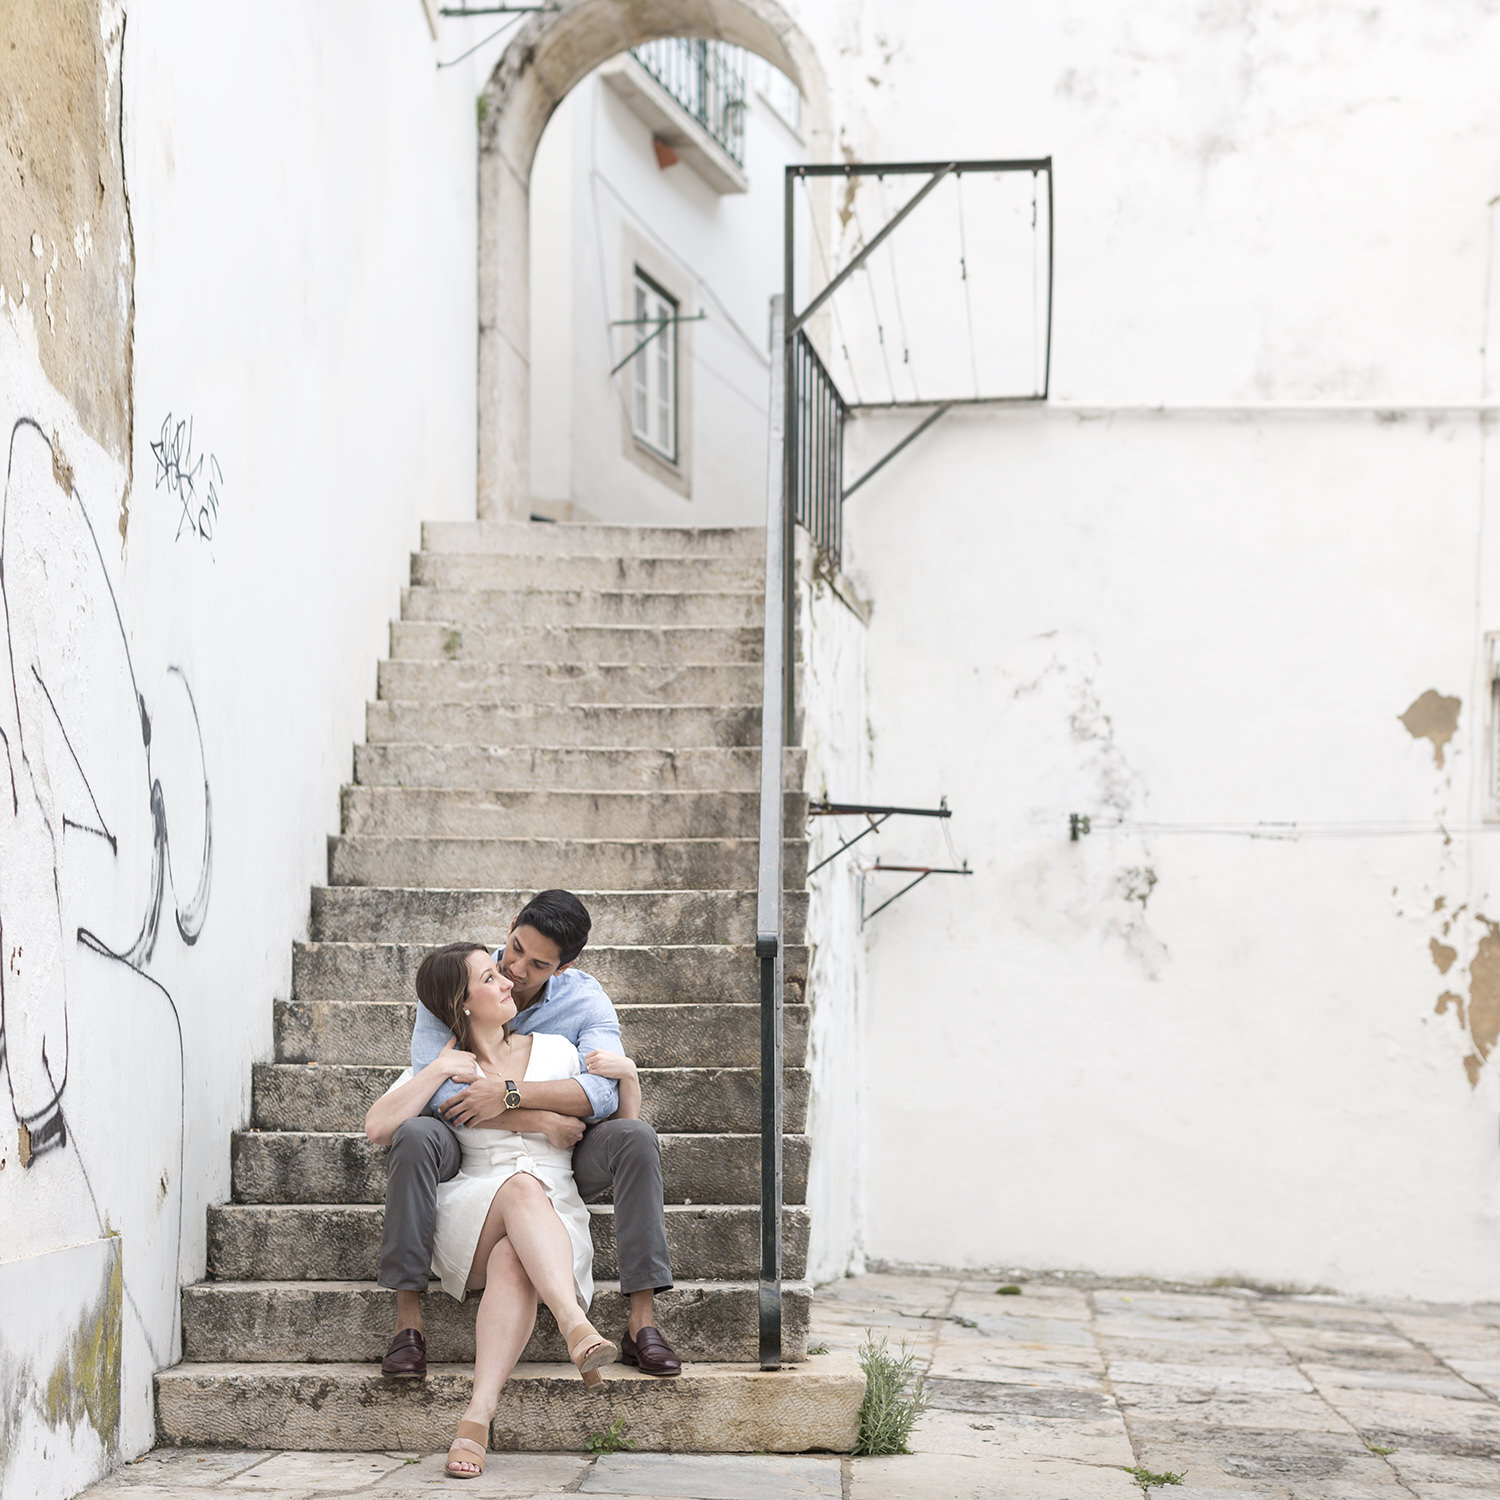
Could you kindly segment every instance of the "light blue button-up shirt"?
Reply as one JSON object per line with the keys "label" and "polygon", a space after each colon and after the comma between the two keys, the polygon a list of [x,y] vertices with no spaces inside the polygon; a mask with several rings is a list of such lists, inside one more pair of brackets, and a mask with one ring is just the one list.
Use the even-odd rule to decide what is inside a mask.
{"label": "light blue button-up shirt", "polygon": [[[588,1118],[590,1124],[611,1117],[618,1108],[618,1081],[589,1074],[583,1059],[594,1049],[623,1052],[617,1014],[607,994],[593,977],[573,967],[552,976],[538,1001],[516,1015],[511,1028],[522,1035],[535,1032],[554,1033],[565,1037],[578,1048],[581,1076],[577,1079],[595,1110]],[[426,1007],[418,1003],[411,1045],[411,1064],[414,1074],[432,1062],[453,1034]],[[443,1082],[427,1107],[433,1113],[466,1086],[452,1079]]]}

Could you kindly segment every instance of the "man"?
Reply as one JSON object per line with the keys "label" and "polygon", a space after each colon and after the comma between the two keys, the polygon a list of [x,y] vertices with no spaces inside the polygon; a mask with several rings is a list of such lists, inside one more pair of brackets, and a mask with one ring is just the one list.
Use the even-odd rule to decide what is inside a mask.
{"label": "man", "polygon": [[[597,980],[573,967],[586,943],[592,921],[582,903],[569,891],[549,890],[536,895],[513,921],[505,946],[494,954],[516,1001],[515,1031],[563,1034],[579,1048],[581,1077],[516,1085],[520,1102],[507,1105],[508,1080],[477,1077],[466,1085],[450,1080],[435,1093],[428,1113],[401,1123],[390,1144],[379,1284],[397,1291],[396,1329],[381,1368],[386,1375],[422,1376],[427,1372],[421,1297],[429,1282],[438,1184],[457,1174],[462,1154],[453,1126],[544,1133],[554,1145],[573,1149],[573,1168],[580,1195],[590,1202],[612,1189],[621,1287],[630,1299],[628,1330],[621,1343],[621,1359],[652,1375],[676,1376],[681,1364],[655,1325],[654,1294],[673,1285],[665,1229],[659,1141],[644,1120],[610,1118],[618,1107],[618,1083],[589,1073],[583,1060],[593,1050],[623,1051],[616,1012]],[[414,1072],[432,1061],[452,1036],[443,1023],[419,1004],[412,1038],[411,1061]]]}

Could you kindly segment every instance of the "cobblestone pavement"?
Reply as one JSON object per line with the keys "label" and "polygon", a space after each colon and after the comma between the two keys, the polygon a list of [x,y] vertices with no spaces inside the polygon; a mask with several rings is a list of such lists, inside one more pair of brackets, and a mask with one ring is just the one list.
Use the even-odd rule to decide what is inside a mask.
{"label": "cobblestone pavement", "polygon": [[[1149,1490],[1149,1500],[1500,1500],[1500,1304],[1449,1306],[1115,1284],[1084,1278],[1032,1278],[1010,1294],[995,1280],[867,1274],[819,1290],[812,1345],[855,1350],[869,1331],[898,1348],[903,1339],[926,1374],[931,1406],[914,1427],[911,1456],[849,1459],[758,1455],[491,1455],[487,1473],[459,1493],[522,1500],[560,1493],[690,1500],[1143,1500],[1135,1477],[1178,1475],[1181,1483]],[[90,1500],[220,1500],[405,1497],[451,1490],[440,1455],[255,1453],[157,1449],[86,1492]]]}

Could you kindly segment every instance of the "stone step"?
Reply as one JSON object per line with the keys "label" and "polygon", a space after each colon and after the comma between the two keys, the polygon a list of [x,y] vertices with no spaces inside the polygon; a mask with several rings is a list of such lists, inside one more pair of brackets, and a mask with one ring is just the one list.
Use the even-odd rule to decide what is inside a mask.
{"label": "stone step", "polygon": [[385,700],[518,704],[713,704],[726,707],[760,705],[762,695],[762,669],[758,664],[682,665],[668,663],[596,666],[584,663],[387,660],[377,664],[377,694]]}
{"label": "stone step", "polygon": [[[361,1131],[368,1108],[399,1077],[400,1068],[336,1064],[271,1064],[252,1066],[251,1126],[272,1130]],[[760,1128],[759,1069],[710,1068],[642,1070],[643,1116],[661,1133],[752,1133]],[[784,1129],[791,1135],[805,1131],[808,1075],[804,1069],[784,1069]]]}
{"label": "stone step", "polygon": [[[760,1052],[760,1007],[746,990],[735,1003],[617,1005],[625,1051],[643,1068],[668,1068],[698,1066],[758,1067]],[[383,1001],[361,999],[331,1001],[276,1001],[274,1014],[275,1060],[281,1063],[339,1063],[382,1066],[406,1064],[416,1008],[415,1000]],[[785,1064],[792,1067],[804,1066],[808,1019],[807,1006],[794,1004],[783,1006]]]}
{"label": "stone step", "polygon": [[715,747],[759,747],[761,714],[759,706],[724,708],[709,705],[483,704],[377,700],[366,704],[366,739],[369,744],[392,743],[451,746],[465,744],[518,747],[571,745],[610,748],[626,746]]}
{"label": "stone step", "polygon": [[[232,1192],[237,1203],[383,1203],[385,1188],[385,1148],[373,1145],[361,1132],[235,1131],[231,1141]],[[670,1203],[719,1204],[758,1204],[760,1189],[760,1135],[667,1134],[660,1136],[666,1201]],[[784,1137],[783,1196],[787,1204],[804,1204],[809,1143],[805,1134]]]}
{"label": "stone step", "polygon": [[[758,835],[759,792],[571,792],[567,791],[491,792],[445,789],[345,786],[341,799],[341,833],[351,835],[499,838],[753,838]],[[807,794],[789,791],[784,798],[785,828],[790,836],[799,836],[807,825]]]}
{"label": "stone step", "polygon": [[[493,791],[542,789],[555,790],[728,791],[759,792],[760,748],[630,748],[546,747],[512,748],[467,746],[356,745],[353,770],[358,784]],[[800,787],[804,779],[806,751],[798,747],[783,752],[783,777],[785,786]]]}
{"label": "stone step", "polygon": [[[386,942],[433,945],[468,938],[478,942],[498,941],[537,888],[497,890],[374,888],[366,886],[313,887],[310,934],[315,941]],[[706,890],[653,892],[577,890],[593,920],[592,938],[603,945],[738,943],[753,942],[757,912],[755,891]],[[785,941],[796,946],[803,942],[807,909],[807,891],[788,890],[785,899]]]}
{"label": "stone step", "polygon": [[458,590],[416,586],[402,590],[401,619],[482,627],[486,629],[548,625],[717,626],[764,628],[764,607],[762,591],[623,590],[574,587],[512,589],[497,587]]}
{"label": "stone step", "polygon": [[602,625],[506,627],[460,626],[440,623],[393,621],[390,626],[389,656],[393,659],[464,661],[547,661],[610,664],[703,664],[758,663],[761,659],[761,627],[646,627]]}
{"label": "stone step", "polygon": [[[764,555],[762,547],[752,555],[709,555],[682,556],[575,554],[562,561],[550,555],[531,554],[534,579],[578,589],[763,591]],[[410,584],[449,589],[486,589],[505,585],[516,573],[513,561],[490,553],[417,552],[411,555]]]}
{"label": "stone step", "polygon": [[[391,1336],[393,1294],[369,1281],[316,1282],[289,1279],[278,1281],[202,1282],[183,1288],[183,1358],[198,1361],[379,1361]],[[758,1282],[681,1282],[655,1299],[661,1329],[683,1360],[741,1360],[757,1358]],[[433,1283],[423,1302],[429,1361],[473,1362],[473,1319],[479,1298],[456,1302]],[[796,1361],[804,1359],[812,1289],[805,1283],[783,1282],[784,1357]],[[616,1341],[625,1327],[629,1307],[616,1282],[599,1281],[590,1311],[591,1321]],[[523,1359],[562,1360],[566,1354],[550,1314],[543,1308]]]}
{"label": "stone step", "polygon": [[[208,1276],[215,1280],[374,1280],[378,1273],[384,1205],[253,1205],[229,1203],[208,1208]],[[679,1279],[751,1279],[760,1273],[759,1205],[669,1205],[664,1213],[673,1273]],[[595,1274],[605,1279],[618,1276],[615,1222],[611,1204],[590,1208]],[[783,1212],[783,1266],[789,1280],[805,1275],[808,1221],[805,1207],[789,1206]]]}
{"label": "stone step", "polygon": [[[394,838],[360,835],[328,838],[328,876],[330,885],[391,886],[450,889],[512,887],[525,878],[538,888],[562,887],[575,882],[608,889],[665,890],[752,889],[758,879],[759,845],[755,839],[686,839]],[[804,838],[784,841],[783,878],[789,888],[805,883],[808,844]]]}
{"label": "stone step", "polygon": [[[695,1364],[674,1379],[658,1380],[622,1366],[607,1367],[602,1391],[590,1392],[569,1365],[521,1365],[508,1380],[487,1442],[491,1452],[584,1452],[595,1434],[618,1423],[637,1452],[705,1453],[726,1452],[851,1452],[866,1382],[854,1354],[835,1354],[774,1372],[761,1372],[751,1352],[742,1364]],[[156,1375],[156,1430],[161,1444],[311,1451],[444,1453],[469,1398],[471,1373],[466,1365],[430,1366],[426,1380],[385,1380],[373,1363],[330,1365],[220,1363],[179,1366]],[[492,1456],[489,1469],[504,1475],[505,1460]],[[491,1486],[475,1493],[498,1495],[516,1492]],[[837,1461],[829,1460],[833,1485],[838,1483]]]}
{"label": "stone step", "polygon": [[[579,963],[618,1003],[635,1005],[700,1003],[730,1001],[759,1004],[759,963],[750,944],[618,947],[590,944]],[[292,995],[298,1002],[341,1001],[354,997],[369,1001],[407,1001],[414,993],[415,970],[432,945],[383,942],[312,942],[293,945]],[[784,963],[786,1003],[802,1000],[807,962],[806,948],[788,948]],[[506,930],[519,905],[496,928],[497,937]]]}
{"label": "stone step", "polygon": [[424,522],[421,534],[422,550],[432,553],[504,554],[508,556],[569,559],[589,555],[611,558],[630,556],[677,557],[730,556],[764,560],[765,536],[763,528],[640,526],[593,523],[516,523],[481,521]]}

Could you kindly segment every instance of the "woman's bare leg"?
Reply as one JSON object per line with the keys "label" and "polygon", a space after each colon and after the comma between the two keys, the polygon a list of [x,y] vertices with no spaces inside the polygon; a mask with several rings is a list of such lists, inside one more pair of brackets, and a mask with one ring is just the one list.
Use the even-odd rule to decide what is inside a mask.
{"label": "woman's bare leg", "polygon": [[565,1339],[585,1318],[574,1283],[572,1242],[542,1183],[530,1174],[518,1173],[507,1180],[496,1197],[501,1201],[506,1235],[537,1294],[553,1314]]}
{"label": "woman's bare leg", "polygon": [[478,1243],[468,1283],[470,1290],[486,1286],[489,1255],[502,1239],[508,1240],[534,1288],[534,1294],[547,1304],[565,1338],[585,1320],[573,1279],[572,1242],[542,1183],[533,1175],[518,1172],[505,1181],[494,1196]]}
{"label": "woman's bare leg", "polygon": [[488,1424],[498,1403],[500,1392],[536,1325],[537,1295],[508,1238],[502,1238],[492,1247],[486,1263],[484,1288],[475,1323],[476,1356],[472,1395],[463,1419]]}

